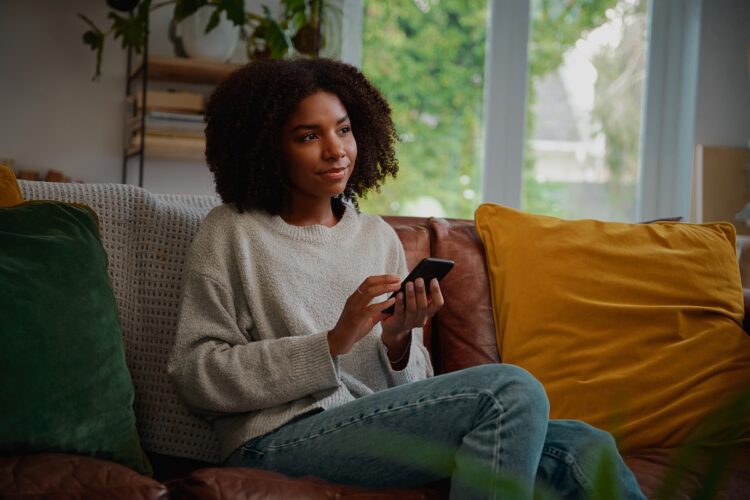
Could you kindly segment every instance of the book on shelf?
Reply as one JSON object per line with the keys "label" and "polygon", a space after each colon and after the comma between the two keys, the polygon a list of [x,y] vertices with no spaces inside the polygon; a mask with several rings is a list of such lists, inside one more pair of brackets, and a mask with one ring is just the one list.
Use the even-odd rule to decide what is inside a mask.
{"label": "book on shelf", "polygon": [[197,123],[204,123],[204,114],[175,112],[156,110],[149,110],[146,115],[147,118],[177,121],[181,121]]}
{"label": "book on shelf", "polygon": [[[197,139],[204,140],[204,135],[202,131],[176,130],[157,130],[147,129],[145,135],[145,136],[150,137],[169,137],[180,138]],[[134,134],[137,140],[138,133],[137,130]]]}
{"label": "book on shelf", "polygon": [[[191,122],[185,122],[165,120],[151,119],[146,117],[145,128],[146,134],[161,135],[170,135],[190,137],[204,137],[205,126],[203,123]],[[141,126],[140,118],[135,117],[130,119],[127,125],[127,134],[131,135],[139,133]]]}
{"label": "book on shelf", "polygon": [[[205,152],[205,139],[201,138],[179,137],[173,137],[154,135],[144,135],[144,141],[145,151],[147,155],[152,154],[163,157],[181,158],[195,160],[203,160]],[[140,137],[136,135],[132,140],[129,148],[129,152],[134,152],[138,150],[140,146]]]}
{"label": "book on shelf", "polygon": [[[205,138],[201,137],[179,136],[172,135],[154,134],[147,133],[144,137],[147,147],[149,144],[158,145],[169,145],[177,147],[184,146],[192,147],[197,146],[205,147]],[[138,147],[140,143],[140,135],[134,135],[131,141],[131,146]]]}
{"label": "book on shelf", "polygon": [[[203,112],[205,108],[205,99],[203,95],[195,92],[171,90],[164,91],[156,90],[148,90],[146,93],[146,110],[158,110],[170,112],[180,112],[195,113],[199,114]],[[137,107],[142,108],[143,92],[138,92],[135,96]]]}

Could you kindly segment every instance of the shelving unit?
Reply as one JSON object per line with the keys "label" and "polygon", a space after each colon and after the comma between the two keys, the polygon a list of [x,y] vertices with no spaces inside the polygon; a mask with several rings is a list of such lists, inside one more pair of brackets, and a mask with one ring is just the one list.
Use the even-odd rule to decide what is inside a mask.
{"label": "shelving unit", "polygon": [[[200,84],[214,87],[242,65],[181,58],[171,58],[148,56],[148,30],[147,30],[142,59],[137,65],[133,65],[133,54],[129,50],[127,57],[127,75],[125,105],[127,110],[124,128],[124,138],[122,172],[122,183],[127,183],[128,169],[132,160],[138,158],[138,185],[143,187],[144,165],[146,157],[153,158],[200,161],[204,159],[205,143],[203,139],[182,137],[154,136],[148,134],[148,127],[145,110],[149,108],[147,100],[149,84],[156,81],[167,82],[178,85]],[[137,104],[133,89],[140,83],[141,106]]]}
{"label": "shelving unit", "polygon": [[[147,73],[152,80],[173,81],[189,83],[218,84],[243,65],[184,58],[169,58],[152,56],[148,58]],[[143,72],[143,62],[130,72],[132,80],[136,78]]]}

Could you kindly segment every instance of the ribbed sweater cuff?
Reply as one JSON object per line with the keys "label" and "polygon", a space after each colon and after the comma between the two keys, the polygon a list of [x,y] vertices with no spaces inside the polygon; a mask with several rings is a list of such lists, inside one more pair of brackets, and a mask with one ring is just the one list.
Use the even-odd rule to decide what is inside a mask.
{"label": "ribbed sweater cuff", "polygon": [[309,384],[306,392],[312,393],[338,386],[340,382],[337,365],[332,358],[329,350],[328,339],[328,332],[322,332],[306,336],[298,337],[291,348],[290,357],[294,380]]}

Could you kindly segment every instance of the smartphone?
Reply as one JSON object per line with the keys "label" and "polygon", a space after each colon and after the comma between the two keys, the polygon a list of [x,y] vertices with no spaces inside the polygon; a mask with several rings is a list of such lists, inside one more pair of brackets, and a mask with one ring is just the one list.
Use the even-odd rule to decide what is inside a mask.
{"label": "smartphone", "polygon": [[[417,265],[401,283],[400,292],[405,294],[405,286],[407,282],[413,281],[418,278],[423,278],[428,296],[429,294],[431,280],[435,277],[439,281],[454,267],[454,261],[445,259],[431,258],[425,258],[417,264]],[[384,313],[392,315],[395,310],[395,304],[381,311]],[[398,292],[394,292],[388,299],[395,297]]]}

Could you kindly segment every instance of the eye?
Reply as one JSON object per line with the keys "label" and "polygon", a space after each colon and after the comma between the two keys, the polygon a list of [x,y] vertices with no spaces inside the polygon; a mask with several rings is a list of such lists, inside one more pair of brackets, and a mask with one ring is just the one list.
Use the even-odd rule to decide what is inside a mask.
{"label": "eye", "polygon": [[340,132],[342,135],[347,134],[351,132],[351,127],[350,125],[346,125],[340,129]]}
{"label": "eye", "polygon": [[316,138],[316,135],[312,132],[305,135],[300,138],[301,141],[306,142],[313,140]]}

